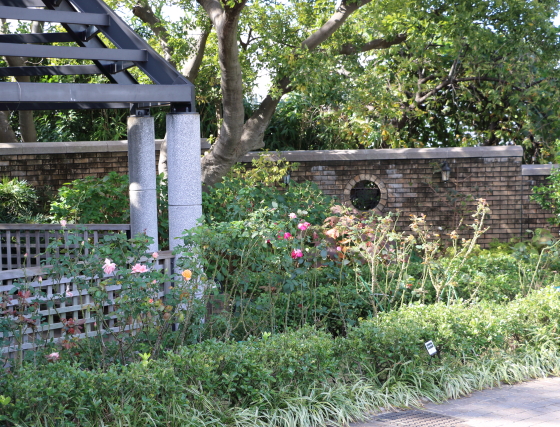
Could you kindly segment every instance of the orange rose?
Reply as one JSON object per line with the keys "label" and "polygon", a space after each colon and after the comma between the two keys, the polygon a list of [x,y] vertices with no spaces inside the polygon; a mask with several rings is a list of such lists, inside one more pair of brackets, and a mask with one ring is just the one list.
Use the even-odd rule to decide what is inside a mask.
{"label": "orange rose", "polygon": [[187,281],[189,281],[191,279],[192,275],[192,271],[188,269],[187,269],[182,272],[182,274],[183,278]]}

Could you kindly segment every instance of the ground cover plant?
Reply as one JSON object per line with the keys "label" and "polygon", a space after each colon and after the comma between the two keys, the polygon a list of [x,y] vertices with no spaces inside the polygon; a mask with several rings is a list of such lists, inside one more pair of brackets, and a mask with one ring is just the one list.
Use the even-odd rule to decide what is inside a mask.
{"label": "ground cover plant", "polygon": [[[39,426],[149,425],[162,426],[215,425],[305,426],[335,424],[341,425],[374,410],[399,406],[420,405],[422,399],[437,401],[462,395],[473,390],[560,372],[560,355],[557,348],[560,312],[560,295],[555,289],[547,288],[507,303],[415,305],[378,316],[350,329],[347,336],[334,338],[329,334],[309,327],[283,334],[265,334],[241,342],[209,340],[167,352],[157,359],[141,354],[134,363],[87,369],[78,361],[62,353],[57,361],[40,365],[24,364],[24,368],[1,376],[0,416],[4,425]],[[422,346],[425,339],[433,339],[440,347],[441,359],[430,359]]]}

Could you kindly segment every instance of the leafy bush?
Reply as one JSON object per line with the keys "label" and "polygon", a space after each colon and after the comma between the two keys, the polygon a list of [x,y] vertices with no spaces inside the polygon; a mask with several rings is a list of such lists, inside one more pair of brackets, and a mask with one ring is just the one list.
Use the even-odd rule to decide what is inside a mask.
{"label": "leafy bush", "polygon": [[27,183],[27,181],[16,178],[10,179],[3,177],[0,186],[0,223],[20,223],[29,222],[37,212],[37,195],[33,187]]}
{"label": "leafy bush", "polygon": [[110,172],[107,176],[100,178],[91,176],[76,180],[66,184],[58,190],[58,199],[52,202],[50,211],[55,221],[65,220],[85,224],[101,224],[128,223],[130,215],[128,193],[129,180],[127,175],[120,175],[115,172]]}
{"label": "leafy bush", "polygon": [[[308,328],[284,334],[267,334],[241,342],[208,341],[180,348],[154,359],[140,355],[138,362],[99,369],[86,369],[67,360],[75,350],[61,350],[59,360],[34,366],[28,363],[21,369],[0,376],[0,419],[7,425],[59,426],[142,425],[147,418],[153,426],[235,425],[240,426],[309,426],[348,422],[380,407],[418,405],[421,397],[437,400],[460,396],[478,388],[519,381],[560,371],[560,293],[548,287],[504,305],[494,303],[413,305],[364,322],[350,330],[347,338],[333,338],[328,334]],[[431,359],[424,347],[424,341],[432,339],[441,353],[441,358]]]}
{"label": "leafy bush", "polygon": [[307,182],[299,183],[292,181],[287,185],[283,183],[283,179],[296,164],[291,164],[283,159],[274,157],[269,154],[265,154],[253,160],[251,169],[239,164],[220,182],[203,194],[203,211],[208,222],[223,222],[244,220],[253,212],[263,208],[270,208],[275,210],[270,219],[274,220],[284,218],[291,212],[305,211],[307,220],[315,224],[322,223],[333,200],[328,196],[324,195],[315,183]]}
{"label": "leafy bush", "polygon": [[[50,212],[54,221],[60,222],[62,220],[82,224],[127,224],[130,219],[130,205],[128,188],[129,184],[129,176],[111,172],[103,178],[91,176],[82,179],[78,179],[66,184],[58,190],[58,197],[50,204]],[[158,208],[158,223],[159,245],[162,249],[168,247],[168,196],[167,183],[162,175],[157,175],[156,188]]]}
{"label": "leafy bush", "polygon": [[548,183],[544,185],[535,187],[533,189],[533,195],[531,195],[531,200],[536,201],[542,209],[551,210],[554,216],[547,219],[551,224],[556,225],[560,224],[560,168],[552,168],[550,176],[547,177]]}
{"label": "leafy bush", "polygon": [[[473,230],[473,237],[458,242],[458,234],[454,231],[451,236],[452,246],[448,256],[441,256],[445,249],[443,240],[429,239],[430,233],[425,217],[414,217],[411,226],[417,236],[396,231],[394,217],[379,217],[373,212],[356,214],[341,207],[332,208],[336,213],[327,219],[324,225],[311,223],[304,210],[278,217],[277,208],[262,208],[249,213],[245,220],[205,224],[185,232],[182,265],[196,272],[208,288],[219,294],[214,297],[219,314],[207,322],[207,336],[242,339],[268,331],[277,332],[310,324],[325,327],[332,333],[342,334],[361,317],[375,316],[378,312],[390,310],[416,300],[427,301],[426,294],[433,290],[433,300],[453,300],[456,296],[443,295],[443,291],[453,288],[458,273],[475,246],[476,239],[484,232],[483,225],[487,205],[481,200],[474,223],[469,225]],[[422,266],[412,263],[414,250],[421,255]]]}

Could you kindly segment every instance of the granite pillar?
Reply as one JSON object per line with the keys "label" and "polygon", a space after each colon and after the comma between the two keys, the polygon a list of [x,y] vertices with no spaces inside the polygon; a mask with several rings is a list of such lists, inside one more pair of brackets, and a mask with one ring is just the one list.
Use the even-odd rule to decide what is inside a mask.
{"label": "granite pillar", "polygon": [[185,230],[196,226],[198,220],[202,215],[202,195],[200,149],[200,118],[198,113],[169,113],[166,118],[167,130],[167,153],[169,204],[169,234],[170,250],[183,243],[179,238]]}
{"label": "granite pillar", "polygon": [[130,185],[129,183],[131,236],[140,233],[144,233],[154,239],[154,243],[149,248],[150,253],[158,250],[157,194],[156,189],[155,146],[154,120],[152,116],[129,116],[128,121],[128,156]]}

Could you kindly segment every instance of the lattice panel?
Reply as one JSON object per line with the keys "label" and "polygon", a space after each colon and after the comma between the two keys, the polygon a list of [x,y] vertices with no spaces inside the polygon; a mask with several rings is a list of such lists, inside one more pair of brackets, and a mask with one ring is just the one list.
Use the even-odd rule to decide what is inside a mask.
{"label": "lattice panel", "polygon": [[58,225],[46,225],[18,224],[10,225],[0,224],[0,271],[7,270],[40,266],[48,257],[56,257],[61,249],[68,249],[70,246],[63,246],[54,253],[46,256],[45,252],[49,244],[58,240],[64,241],[64,234],[70,230],[74,233],[80,233],[82,240],[86,240],[95,245],[106,234],[119,231],[126,232],[130,230],[130,225],[126,224],[104,225],[68,225],[64,228]]}
{"label": "lattice panel", "polygon": [[[54,281],[48,277],[48,268],[33,267],[26,269],[0,272],[0,295],[3,299],[4,307],[0,307],[0,311],[9,312],[4,318],[21,325],[21,330],[14,334],[10,333],[5,336],[0,335],[1,353],[6,353],[10,356],[21,350],[27,350],[33,348],[38,344],[53,340],[57,342],[63,339],[65,326],[61,319],[84,320],[81,333],[72,334],[73,337],[82,337],[95,335],[99,333],[98,328],[93,327],[96,320],[86,308],[93,302],[87,290],[79,290],[73,278],[66,278]],[[110,316],[103,328],[103,333],[119,330],[110,314],[114,309],[114,300],[118,297],[121,285],[114,285],[105,287],[108,294],[107,302],[104,303],[104,314]],[[28,327],[24,317],[18,315],[19,301],[30,304],[39,304],[39,313],[42,317],[42,324],[37,328]],[[155,268],[163,269],[167,273],[171,272],[171,268],[173,257],[171,251],[162,251],[154,264]],[[29,287],[39,292],[43,296],[24,298],[25,294],[17,298],[17,285],[24,282]],[[163,298],[169,289],[171,283],[160,283],[158,297]],[[80,279],[91,280],[92,284],[97,284],[105,278],[96,278],[88,279],[80,276]],[[128,325],[127,330],[134,329],[135,325]],[[47,306],[48,301],[52,303],[52,307]]]}

